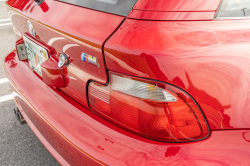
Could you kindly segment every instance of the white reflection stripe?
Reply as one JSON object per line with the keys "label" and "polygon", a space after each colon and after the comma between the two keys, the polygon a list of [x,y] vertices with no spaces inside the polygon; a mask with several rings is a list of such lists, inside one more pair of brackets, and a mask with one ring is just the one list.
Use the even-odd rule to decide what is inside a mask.
{"label": "white reflection stripe", "polygon": [[13,94],[8,94],[10,95],[1,96],[0,99],[0,103],[3,102],[10,100],[14,99],[13,98]]}
{"label": "white reflection stripe", "polygon": [[77,80],[76,78],[69,76],[70,79]]}
{"label": "white reflection stripe", "polygon": [[13,30],[17,35],[21,36],[21,34],[14,26],[13,24]]}
{"label": "white reflection stripe", "polygon": [[1,19],[0,22],[10,21],[12,19]]}
{"label": "white reflection stripe", "polygon": [[65,39],[67,39],[62,37],[58,37],[56,38],[51,38],[48,43],[48,45],[50,45],[51,46],[55,41]]}
{"label": "white reflection stripe", "polygon": [[68,44],[64,46],[63,47],[63,52],[66,52],[69,48],[77,46],[80,46],[77,44]]}
{"label": "white reflection stripe", "polygon": [[2,78],[4,79],[0,79],[0,84],[5,83],[9,81],[7,78]]}
{"label": "white reflection stripe", "polygon": [[5,24],[0,24],[0,26],[12,25],[12,23],[3,23]]}

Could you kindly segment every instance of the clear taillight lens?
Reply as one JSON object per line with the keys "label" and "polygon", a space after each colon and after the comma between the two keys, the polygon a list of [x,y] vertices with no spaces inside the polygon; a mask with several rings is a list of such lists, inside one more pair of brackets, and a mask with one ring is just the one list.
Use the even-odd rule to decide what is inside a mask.
{"label": "clear taillight lens", "polygon": [[131,77],[110,73],[110,84],[106,86],[93,82],[89,86],[89,101],[92,110],[106,119],[124,128],[151,139],[162,141],[177,142],[181,142],[199,140],[208,136],[209,130],[205,119],[201,111],[197,105],[189,95],[180,89],[168,84]]}

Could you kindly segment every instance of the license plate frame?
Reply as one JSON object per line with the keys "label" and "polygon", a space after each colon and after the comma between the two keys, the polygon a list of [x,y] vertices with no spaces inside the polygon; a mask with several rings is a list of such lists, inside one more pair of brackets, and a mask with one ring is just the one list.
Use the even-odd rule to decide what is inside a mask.
{"label": "license plate frame", "polygon": [[49,55],[47,49],[33,41],[24,35],[23,37],[25,48],[27,53],[27,57],[28,59],[29,65],[36,73],[42,77],[41,66],[41,64],[49,58]]}

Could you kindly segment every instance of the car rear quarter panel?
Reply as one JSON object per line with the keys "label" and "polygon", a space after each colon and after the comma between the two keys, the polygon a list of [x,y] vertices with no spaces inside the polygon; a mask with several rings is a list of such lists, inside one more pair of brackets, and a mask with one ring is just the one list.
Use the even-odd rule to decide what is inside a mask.
{"label": "car rear quarter panel", "polygon": [[250,128],[250,112],[249,97],[250,89],[249,85],[250,79],[250,20],[232,20],[210,21],[151,21],[127,19],[105,45],[105,56],[107,67],[110,70],[130,75],[163,81],[178,86],[190,94],[197,102],[200,106],[206,117],[212,130],[223,129]]}

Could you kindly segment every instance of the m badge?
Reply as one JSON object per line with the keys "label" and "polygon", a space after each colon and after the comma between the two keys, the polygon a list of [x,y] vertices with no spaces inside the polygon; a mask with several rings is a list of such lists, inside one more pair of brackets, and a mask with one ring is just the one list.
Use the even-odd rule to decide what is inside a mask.
{"label": "m badge", "polygon": [[92,56],[85,53],[82,53],[81,58],[82,61],[87,62],[96,66],[99,67],[98,61],[97,58]]}

